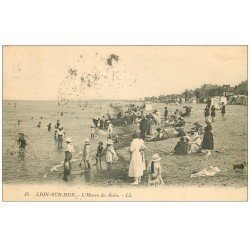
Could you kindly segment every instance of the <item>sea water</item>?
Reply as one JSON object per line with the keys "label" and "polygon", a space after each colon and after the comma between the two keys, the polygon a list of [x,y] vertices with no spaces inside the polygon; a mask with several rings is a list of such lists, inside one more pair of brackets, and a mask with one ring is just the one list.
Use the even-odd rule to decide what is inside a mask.
{"label": "sea water", "polygon": [[[44,179],[44,174],[53,166],[59,164],[64,160],[64,150],[66,145],[65,140],[63,144],[64,149],[57,149],[57,142],[54,138],[54,129],[57,119],[59,119],[62,127],[63,127],[67,137],[71,138],[76,151],[75,155],[82,151],[85,138],[90,138],[91,126],[93,125],[91,117],[96,118],[107,114],[108,111],[111,115],[114,111],[110,105],[111,101],[90,101],[82,107],[84,103],[79,106],[79,102],[71,102],[63,106],[58,106],[56,101],[3,101],[3,183],[24,183],[49,181]],[[24,133],[29,145],[24,154],[19,152],[17,139],[18,141],[20,131]],[[106,135],[98,135],[97,138],[91,141],[91,147],[95,150],[99,141],[106,141]],[[47,126],[51,122],[52,127],[49,133]],[[41,123],[41,128],[37,127],[39,120]],[[60,112],[64,112],[62,117]],[[20,119],[20,125],[17,124]]]}

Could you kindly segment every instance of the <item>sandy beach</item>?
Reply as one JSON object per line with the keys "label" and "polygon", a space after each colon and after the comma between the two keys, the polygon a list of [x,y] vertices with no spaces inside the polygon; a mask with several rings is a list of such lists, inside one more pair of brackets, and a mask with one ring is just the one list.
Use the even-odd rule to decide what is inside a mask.
{"label": "sandy beach", "polygon": [[[210,157],[200,154],[180,156],[170,154],[179,139],[180,138],[173,138],[162,141],[146,143],[147,147],[145,154],[146,163],[154,153],[160,154],[162,161],[162,175],[165,182],[166,186],[194,186],[198,187],[207,186],[213,186],[224,187],[228,186],[237,187],[247,187],[247,168],[240,172],[233,171],[233,164],[235,164],[247,161],[247,106],[239,106],[227,105],[227,119],[224,123],[221,119],[220,111],[217,111],[216,121],[212,124],[215,143],[215,148]],[[114,185],[125,186],[129,185],[131,181],[128,176],[128,168],[130,159],[129,148],[135,128],[132,124],[131,126],[121,127],[119,136],[120,142],[115,146],[120,160],[114,164],[114,168],[111,175],[104,171],[94,174],[92,184],[100,186],[107,186]],[[194,104],[191,116],[186,118],[187,125],[183,128],[187,131],[191,128],[196,120],[205,127],[205,122],[203,112],[204,104]],[[211,165],[222,170],[214,176],[210,177],[204,177],[190,178],[191,173]],[[153,104],[158,110],[163,111],[165,104]],[[181,106],[168,106],[170,114],[177,108],[181,109]],[[147,185],[147,174],[145,174],[142,180],[142,185]]]}

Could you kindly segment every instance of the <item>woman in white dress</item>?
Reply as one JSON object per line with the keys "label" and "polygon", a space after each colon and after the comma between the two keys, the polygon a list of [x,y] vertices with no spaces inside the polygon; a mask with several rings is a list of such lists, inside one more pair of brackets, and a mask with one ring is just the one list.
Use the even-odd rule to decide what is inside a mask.
{"label": "woman in white dress", "polygon": [[191,143],[191,147],[189,152],[190,154],[197,153],[201,148],[202,141],[199,135],[195,135],[194,138],[196,139],[192,142]]}
{"label": "woman in white dress", "polygon": [[146,148],[146,147],[143,140],[141,139],[140,138],[140,134],[135,132],[133,141],[131,142],[130,151],[131,155],[131,159],[129,167],[129,174],[128,172],[129,177],[133,177],[134,179],[134,183],[133,181],[132,185],[137,185],[139,184],[141,180],[141,176],[143,175],[143,171],[146,169],[144,153],[143,152]]}
{"label": "woman in white dress", "polygon": [[112,139],[113,131],[113,125],[109,120],[108,123],[108,138],[111,139]]}
{"label": "woman in white dress", "polygon": [[113,141],[110,139],[107,140],[106,153],[106,162],[108,167],[108,171],[111,170],[112,165],[114,161],[118,159],[118,157],[114,149],[113,145]]}

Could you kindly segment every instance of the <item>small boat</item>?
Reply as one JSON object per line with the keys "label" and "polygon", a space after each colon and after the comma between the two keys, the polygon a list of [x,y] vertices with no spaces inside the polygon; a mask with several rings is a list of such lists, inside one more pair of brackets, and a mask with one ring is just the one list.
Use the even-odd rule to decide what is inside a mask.
{"label": "small boat", "polygon": [[143,106],[144,106],[145,111],[149,111],[153,110],[153,106],[151,102],[145,102]]}
{"label": "small boat", "polygon": [[[121,118],[114,118],[110,119],[110,122],[115,126],[131,125],[132,123],[132,117],[128,116],[125,116]],[[95,126],[97,127],[98,123],[98,119],[96,119],[92,118],[92,120]],[[104,128],[107,128],[108,126],[107,120],[106,122],[105,120]],[[100,127],[103,128],[103,122],[101,119],[100,123]]]}
{"label": "small boat", "polygon": [[110,106],[113,108],[122,108],[122,105],[117,104],[115,103],[116,104],[111,103]]}

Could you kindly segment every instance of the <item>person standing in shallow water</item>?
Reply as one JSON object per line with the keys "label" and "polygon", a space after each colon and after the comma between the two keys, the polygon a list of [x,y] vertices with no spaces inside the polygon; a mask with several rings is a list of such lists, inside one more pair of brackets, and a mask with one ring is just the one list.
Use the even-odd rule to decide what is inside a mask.
{"label": "person standing in shallow water", "polygon": [[222,102],[221,115],[222,113],[222,121],[225,121],[225,117],[226,109],[224,102]]}
{"label": "person standing in shallow water", "polygon": [[60,123],[59,118],[56,123],[56,124],[57,129],[60,125]]}
{"label": "person standing in shallow water", "polygon": [[57,140],[57,135],[58,129],[56,125],[55,124],[54,131],[54,139]]}
{"label": "person standing in shallow water", "polygon": [[51,124],[50,122],[47,126],[49,133],[51,130]]}
{"label": "person standing in shallow water", "polygon": [[25,139],[25,137],[23,133],[21,133],[19,139],[18,140],[19,150],[24,151],[25,151],[27,145],[28,145]]}
{"label": "person standing in shallow water", "polygon": [[212,130],[211,122],[209,121],[207,121],[207,126],[205,127],[205,131],[202,143],[202,148],[203,150],[207,150],[207,156],[210,156],[211,154],[211,150],[215,149],[214,148],[214,141],[213,137]]}
{"label": "person standing in shallow water", "polygon": [[71,165],[72,153],[74,152],[74,148],[71,142],[71,138],[67,138],[66,141],[66,145],[67,143],[65,151],[64,168],[64,176],[63,178],[67,183],[68,179],[68,178],[71,173]]}

